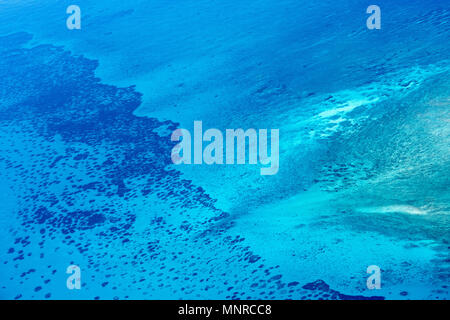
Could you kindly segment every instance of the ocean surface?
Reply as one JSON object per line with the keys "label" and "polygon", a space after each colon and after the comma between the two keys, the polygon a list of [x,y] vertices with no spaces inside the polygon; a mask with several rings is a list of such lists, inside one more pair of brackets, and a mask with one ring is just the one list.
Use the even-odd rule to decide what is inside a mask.
{"label": "ocean surface", "polygon": [[[450,299],[450,2],[446,0],[376,0],[382,12],[382,30],[366,28],[368,1],[238,0],[109,0],[10,0],[0,1],[0,299]],[[195,120],[202,120],[205,128],[276,128],[280,130],[280,167],[277,176],[260,176],[258,165],[172,165],[170,135],[178,128],[192,129]],[[82,30],[68,30],[66,8],[74,3],[81,8]],[[81,290],[68,290],[66,269],[73,264],[81,269]],[[381,268],[381,290],[367,289],[367,267],[373,265]]]}

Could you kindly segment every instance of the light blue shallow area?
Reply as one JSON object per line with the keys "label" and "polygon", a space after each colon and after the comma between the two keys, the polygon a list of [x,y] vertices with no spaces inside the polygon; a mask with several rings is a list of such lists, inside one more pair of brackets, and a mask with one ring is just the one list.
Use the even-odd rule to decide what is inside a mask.
{"label": "light blue shallow area", "polygon": [[[0,299],[358,299],[376,297],[391,299],[448,299],[450,280],[449,247],[450,177],[450,6],[448,1],[377,1],[382,11],[382,30],[367,30],[367,1],[232,0],[128,1],[23,1],[0,2],[0,233]],[[194,120],[202,120],[205,128],[280,129],[280,170],[276,176],[260,176],[258,166],[172,166],[170,133],[178,127],[192,129]],[[82,30],[66,29],[66,8],[75,3],[82,9]],[[376,265],[382,269],[382,289],[373,291],[366,288],[367,266]],[[67,267],[74,264],[81,267],[82,290],[67,290]]]}

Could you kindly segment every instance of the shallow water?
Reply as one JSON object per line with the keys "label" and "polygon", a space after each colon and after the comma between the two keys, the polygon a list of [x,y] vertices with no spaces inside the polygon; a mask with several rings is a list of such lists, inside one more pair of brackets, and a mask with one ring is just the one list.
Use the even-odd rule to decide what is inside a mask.
{"label": "shallow water", "polygon": [[[309,3],[305,1],[174,1],[126,1],[78,1],[82,11],[82,31],[67,31],[65,9],[71,3],[63,1],[7,1],[0,4],[0,184],[0,217],[3,239],[0,245],[0,298],[7,299],[114,299],[342,299],[380,297],[391,299],[449,299],[450,270],[448,255],[450,198],[450,96],[449,63],[450,8],[447,1],[381,1],[383,28],[374,32],[366,28],[366,3],[359,1]],[[170,133],[178,127],[192,129],[193,120],[201,120],[207,128],[280,128],[280,172],[274,176],[261,177],[257,166],[172,166]],[[66,289],[66,268],[74,263],[82,269],[82,290]],[[367,290],[367,266],[376,264],[382,268],[382,290]]]}

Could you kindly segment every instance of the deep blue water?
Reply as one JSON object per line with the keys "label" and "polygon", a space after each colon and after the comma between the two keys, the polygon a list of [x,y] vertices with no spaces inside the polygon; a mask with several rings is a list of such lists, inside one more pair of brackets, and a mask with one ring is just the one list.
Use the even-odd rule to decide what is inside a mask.
{"label": "deep blue water", "polygon": [[[81,1],[77,3],[82,9],[82,30],[66,30],[67,1],[7,1],[0,3],[0,232],[0,299],[449,299],[450,278],[449,249],[450,173],[450,6],[448,1],[377,1],[382,11],[382,30],[367,30],[367,1],[322,1],[318,3],[297,0],[223,1]],[[280,128],[280,170],[276,176],[260,176],[256,166],[173,166],[170,157],[174,145],[169,135],[179,127],[191,129],[194,120],[201,120],[209,128]],[[382,289],[373,291],[366,288],[367,266],[376,265],[382,269]],[[81,267],[81,290],[68,290],[66,268],[72,264]]]}

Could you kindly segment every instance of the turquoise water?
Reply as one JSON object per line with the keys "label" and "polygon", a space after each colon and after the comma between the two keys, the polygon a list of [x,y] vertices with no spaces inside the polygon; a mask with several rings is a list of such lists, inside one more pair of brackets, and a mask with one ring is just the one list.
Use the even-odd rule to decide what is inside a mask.
{"label": "turquoise water", "polygon": [[[77,1],[82,11],[82,30],[66,29],[68,1],[7,1],[0,3],[0,152],[0,218],[3,237],[0,246],[0,299],[343,299],[381,297],[388,299],[449,299],[450,122],[449,63],[450,6],[447,1],[378,1],[382,11],[382,30],[367,30],[366,1],[312,3],[298,0],[222,1],[132,1]],[[276,176],[260,176],[257,166],[172,166],[170,133],[178,127],[192,129],[194,120],[201,120],[207,128],[280,128],[280,170]],[[382,289],[373,291],[366,288],[367,266],[376,265],[382,269]],[[67,290],[67,267],[74,264],[81,268],[82,290]]]}

